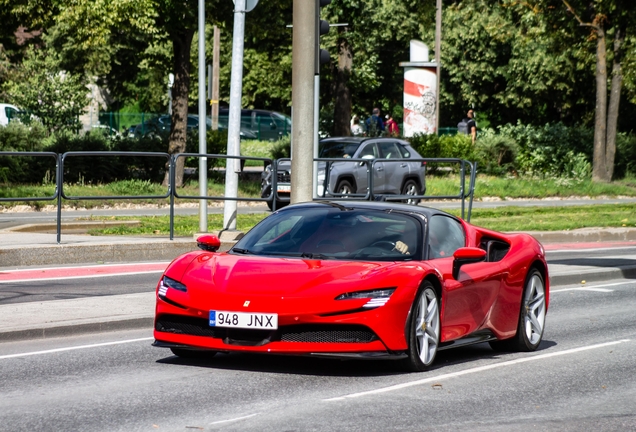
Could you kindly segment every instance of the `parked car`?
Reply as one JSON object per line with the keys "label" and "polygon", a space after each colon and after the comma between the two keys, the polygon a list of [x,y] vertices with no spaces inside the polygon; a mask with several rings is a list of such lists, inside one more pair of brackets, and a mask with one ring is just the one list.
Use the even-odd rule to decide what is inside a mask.
{"label": "parked car", "polygon": [[[334,137],[320,140],[319,157],[336,159],[332,162],[318,162],[318,187],[317,194],[322,197],[328,196],[345,197],[368,194],[368,164],[363,161],[347,162],[348,158],[376,161],[373,165],[373,182],[375,195],[424,195],[426,188],[425,178],[426,162],[410,160],[423,158],[405,141],[394,138]],[[291,163],[288,161],[278,162],[277,190],[278,196],[288,196],[291,192]],[[261,197],[270,196],[272,170],[269,165],[263,172],[261,180]],[[403,201],[409,204],[418,204],[421,200],[414,198]],[[287,202],[277,201],[276,208],[284,206]],[[272,201],[268,201],[268,206],[273,209]],[[326,175],[327,166],[330,172]]]}
{"label": "parked car", "polygon": [[16,119],[20,111],[16,106],[10,104],[0,103],[0,126],[6,126],[11,120]]}
{"label": "parked car", "polygon": [[549,302],[549,273],[542,245],[528,233],[504,234],[478,227],[437,209],[386,202],[342,201],[295,204],[272,214],[252,229],[227,252],[217,252],[221,244],[217,236],[207,235],[196,239],[202,251],[190,252],[174,260],[166,269],[157,286],[153,346],[170,349],[176,356],[187,358],[208,358],[219,352],[301,355],[370,359],[394,359],[409,371],[421,371],[433,366],[438,351],[487,341],[495,351],[534,352],[541,344]]}
{"label": "parked car", "polygon": [[[142,124],[136,126],[134,133],[134,137],[164,135],[169,134],[171,126],[171,115],[163,115],[147,121]],[[187,120],[187,131],[198,129],[199,123],[199,115],[189,114]],[[248,129],[241,128],[240,133],[240,139],[257,139],[256,135]],[[212,122],[210,118],[206,116],[206,126],[209,131],[212,127]],[[219,130],[227,130],[227,125],[223,125],[219,124]]]}
{"label": "parked car", "polygon": [[112,138],[117,138],[121,136],[121,134],[115,129],[107,125],[97,124],[95,124],[91,126],[91,133],[100,134],[104,135],[105,137]]}
{"label": "parked car", "polygon": [[[276,141],[283,137],[291,134],[291,118],[284,114],[278,112],[258,109],[241,109],[241,130],[248,130],[252,132],[258,140],[269,141]],[[229,109],[225,108],[221,108],[219,112],[219,125],[227,128],[229,113]]]}

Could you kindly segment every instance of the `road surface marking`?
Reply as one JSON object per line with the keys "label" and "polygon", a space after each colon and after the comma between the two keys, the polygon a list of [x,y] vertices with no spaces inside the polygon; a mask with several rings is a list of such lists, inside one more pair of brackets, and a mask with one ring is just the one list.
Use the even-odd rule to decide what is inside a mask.
{"label": "road surface marking", "polygon": [[151,270],[153,271],[131,272],[116,273],[104,274],[97,274],[82,276],[53,277],[49,278],[38,278],[22,279],[4,280],[0,280],[0,284],[32,282],[51,281],[66,280],[79,279],[96,278],[118,276],[138,275],[149,274],[154,274],[163,273],[164,270]]}
{"label": "road surface marking", "polygon": [[97,277],[114,275],[131,274],[157,273],[165,270],[169,263],[167,262],[152,262],[148,263],[116,264],[64,267],[59,267],[28,269],[4,270],[0,271],[0,283],[5,282],[20,282],[38,280],[59,280],[86,277]]}
{"label": "road surface marking", "polygon": [[215,425],[227,423],[242,420],[247,419],[255,416],[261,413],[255,413],[245,416],[236,418],[225,420],[218,421],[210,423],[209,425]]}
{"label": "road surface marking", "polygon": [[456,372],[404,383],[396,385],[363,392],[355,393],[338,397],[331,398],[322,400],[327,402],[336,401],[340,401],[353,398],[384,393],[399,390],[432,382],[438,382],[442,380],[485,371],[501,367],[510,366],[522,363],[575,353],[588,350],[596,349],[619,344],[632,341],[629,339],[620,340],[594,345],[556,352],[538,355],[474,368]]}
{"label": "road surface marking", "polygon": [[613,292],[614,290],[605,289],[601,288],[595,288],[580,287],[576,288],[570,288],[555,290],[550,290],[550,293],[555,293],[569,291],[583,291],[604,292]]}
{"label": "road surface marking", "polygon": [[62,348],[40,351],[24,353],[7,355],[0,356],[0,360],[5,359],[38,355],[48,354],[68,351],[93,348],[107,346],[145,341],[154,340],[154,337],[145,337],[147,338],[142,338],[119,341],[79,346]]}
{"label": "road surface marking", "polygon": [[636,283],[632,281],[626,281],[622,282],[615,283],[605,284],[589,286],[581,286],[566,288],[555,290],[550,289],[550,293],[554,293],[558,292],[576,290],[590,291],[607,292],[612,292],[615,290],[607,290],[601,288],[607,287],[623,285],[628,285]]}

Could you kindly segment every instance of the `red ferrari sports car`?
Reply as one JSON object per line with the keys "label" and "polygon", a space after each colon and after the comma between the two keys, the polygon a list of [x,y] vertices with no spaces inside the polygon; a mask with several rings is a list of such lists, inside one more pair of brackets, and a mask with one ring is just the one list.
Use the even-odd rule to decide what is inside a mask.
{"label": "red ferrari sports car", "polygon": [[542,245],[527,234],[504,234],[477,227],[442,211],[426,207],[380,202],[307,202],[287,207],[270,215],[252,229],[229,252],[217,253],[220,243],[216,236],[203,236],[198,239],[200,250],[182,255],[170,264],[158,284],[154,336],[154,346],[170,348],[175,355],[187,357],[218,352],[241,352],[399,359],[408,370],[422,371],[432,364],[438,350],[487,341],[496,350],[532,351],[538,347],[542,338],[549,297],[548,269]]}

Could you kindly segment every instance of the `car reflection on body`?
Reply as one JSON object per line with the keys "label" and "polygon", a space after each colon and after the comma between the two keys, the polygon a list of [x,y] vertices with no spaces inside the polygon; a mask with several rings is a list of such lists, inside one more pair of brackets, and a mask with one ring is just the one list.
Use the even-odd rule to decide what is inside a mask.
{"label": "car reflection on body", "polygon": [[216,252],[220,244],[216,236],[206,236],[198,239],[202,250],[185,254],[171,263],[160,280],[157,291],[154,337],[156,346],[169,348],[178,356],[189,357],[225,352],[261,353],[398,359],[407,370],[420,371],[430,366],[439,350],[488,341],[495,350],[533,351],[541,344],[549,298],[548,270],[542,246],[531,236],[524,234],[504,234],[477,227],[439,210],[385,202],[336,201],[296,204],[275,212],[252,229],[227,252]]}

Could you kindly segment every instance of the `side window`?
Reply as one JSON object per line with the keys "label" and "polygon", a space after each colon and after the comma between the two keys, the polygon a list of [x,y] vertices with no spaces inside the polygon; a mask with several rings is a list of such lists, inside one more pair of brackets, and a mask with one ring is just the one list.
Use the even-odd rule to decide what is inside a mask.
{"label": "side window", "polygon": [[465,235],[461,224],[456,220],[446,216],[440,215],[431,216],[429,223],[429,259],[451,257],[455,251],[465,245]]}
{"label": "side window", "polygon": [[399,149],[397,144],[393,142],[379,142],[378,145],[380,149],[380,154],[383,159],[399,159],[403,157]]}
{"label": "side window", "polygon": [[410,158],[410,153],[406,146],[397,144],[399,145],[397,146],[403,158]]}
{"label": "side window", "polygon": [[374,159],[378,157],[378,154],[376,145],[372,143],[373,144],[367,144],[361,151],[358,157],[361,158],[370,158]]}

